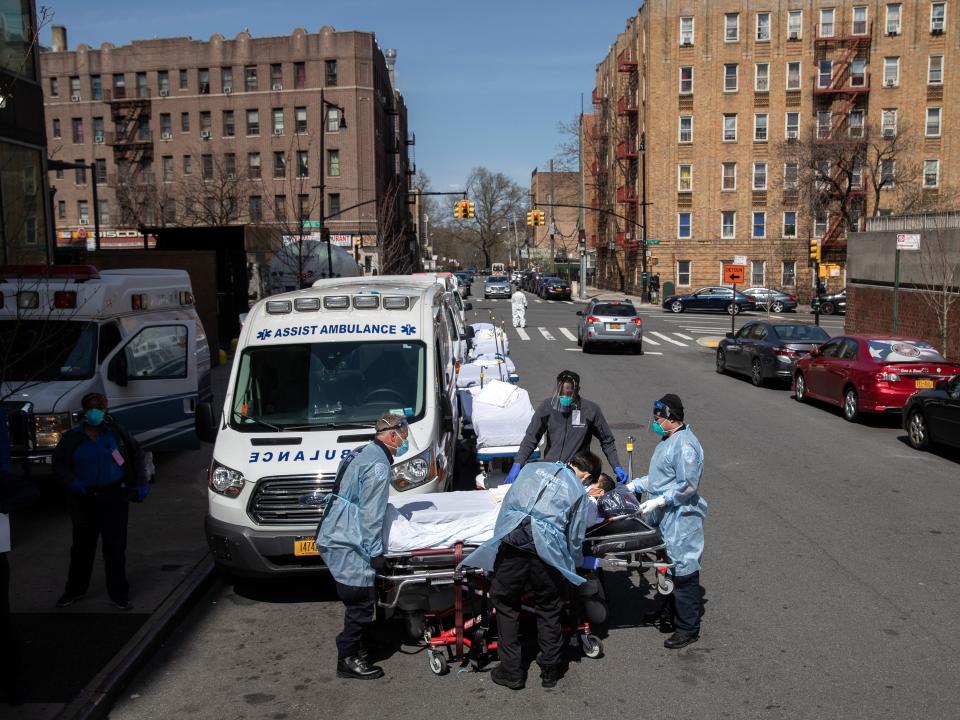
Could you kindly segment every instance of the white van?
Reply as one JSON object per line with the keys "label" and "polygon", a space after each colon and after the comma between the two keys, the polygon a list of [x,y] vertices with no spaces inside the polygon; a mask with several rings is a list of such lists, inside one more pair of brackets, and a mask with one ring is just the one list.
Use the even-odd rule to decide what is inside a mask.
{"label": "white van", "polygon": [[317,500],[332,488],[339,462],[349,451],[373,439],[375,421],[387,411],[406,415],[410,424],[410,451],[392,465],[391,493],[424,493],[446,489],[451,485],[460,423],[456,392],[457,369],[451,344],[451,315],[444,287],[431,280],[400,275],[321,280],[311,288],[271,297],[256,303],[245,319],[225,399],[224,410],[210,469],[206,531],[209,545],[221,569],[237,575],[270,576],[322,568],[313,540],[320,512]]}
{"label": "white van", "polygon": [[196,448],[212,426],[209,346],[194,305],[190,277],[185,271],[160,269],[124,269],[99,271],[90,265],[60,266],[0,266],[0,394],[10,427],[13,459],[28,469],[31,464],[48,464],[61,435],[79,422],[82,396],[97,391],[109,397],[109,413],[136,437],[147,452]]}

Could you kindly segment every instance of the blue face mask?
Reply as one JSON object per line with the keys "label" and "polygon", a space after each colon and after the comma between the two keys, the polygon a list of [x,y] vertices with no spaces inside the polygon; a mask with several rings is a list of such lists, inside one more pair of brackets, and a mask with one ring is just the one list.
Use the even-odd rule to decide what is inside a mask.
{"label": "blue face mask", "polygon": [[569,408],[573,402],[573,398],[570,396],[559,396],[559,404],[561,408]]}
{"label": "blue face mask", "polygon": [[652,431],[659,436],[662,437],[665,435],[665,429],[660,425],[659,421],[654,421],[651,426]]}
{"label": "blue face mask", "polygon": [[103,410],[96,408],[91,408],[86,410],[84,416],[86,423],[95,427],[101,425],[104,419],[105,415]]}
{"label": "blue face mask", "polygon": [[401,456],[408,452],[409,448],[409,443],[408,439],[403,439],[400,445],[395,448],[394,453],[395,457]]}

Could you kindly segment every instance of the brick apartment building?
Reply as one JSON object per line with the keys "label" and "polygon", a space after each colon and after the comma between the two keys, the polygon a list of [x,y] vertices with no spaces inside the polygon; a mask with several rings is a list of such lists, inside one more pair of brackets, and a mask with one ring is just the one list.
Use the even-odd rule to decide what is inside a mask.
{"label": "brick apartment building", "polygon": [[[843,285],[847,232],[862,229],[865,219],[875,214],[948,206],[956,201],[960,167],[952,161],[958,140],[947,131],[960,106],[947,90],[956,81],[948,69],[958,56],[960,17],[946,14],[946,3],[928,0],[770,0],[745,4],[739,1],[648,0],[620,33],[605,59],[597,66],[592,115],[583,120],[583,155],[588,204],[608,211],[587,216],[588,242],[598,249],[597,282],[605,287],[637,291],[643,286],[643,210],[646,206],[647,271],[660,273],[662,289],[685,291],[721,282],[723,264],[745,255],[750,284],[781,288],[809,300],[815,284],[809,258],[809,240],[819,239],[824,260],[842,268],[829,285]],[[844,155],[852,145],[862,146],[855,157]]]}
{"label": "brick apartment building", "polygon": [[[297,27],[289,36],[254,38],[246,31],[229,40],[215,33],[207,42],[183,37],[138,41],[117,48],[110,43],[67,50],[66,29],[54,28],[53,48],[42,54],[42,74],[50,157],[96,165],[93,173],[73,169],[50,174],[59,245],[92,244],[94,221],[90,183],[98,183],[102,246],[144,245],[143,227],[247,225],[267,232],[247,233],[262,239],[246,249],[264,261],[263,242],[278,248],[283,236],[320,235],[299,221],[319,222],[322,208],[333,243],[350,250],[369,273],[402,261],[418,262],[408,203],[409,180],[414,171],[410,161],[406,106],[392,80],[395,51],[382,52],[372,32],[338,32],[328,26],[313,34]],[[325,166],[323,203],[319,194],[321,161]]]}
{"label": "brick apartment building", "polygon": [[[550,207],[550,205],[576,206],[580,204],[580,174],[576,172],[543,172],[536,169],[531,173],[530,194],[532,205],[544,212],[547,225],[528,228],[530,247],[542,250],[541,257],[546,257],[551,266],[553,261],[578,258],[579,209],[575,207]],[[549,237],[553,229],[553,238]],[[551,218],[554,225],[551,229]]]}

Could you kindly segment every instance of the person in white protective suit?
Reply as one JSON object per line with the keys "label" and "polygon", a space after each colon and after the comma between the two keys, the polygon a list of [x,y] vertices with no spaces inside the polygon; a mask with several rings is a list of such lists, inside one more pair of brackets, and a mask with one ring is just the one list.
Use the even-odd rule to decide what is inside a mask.
{"label": "person in white protective suit", "polygon": [[525,294],[518,288],[511,297],[513,327],[526,328],[525,312],[528,302]]}

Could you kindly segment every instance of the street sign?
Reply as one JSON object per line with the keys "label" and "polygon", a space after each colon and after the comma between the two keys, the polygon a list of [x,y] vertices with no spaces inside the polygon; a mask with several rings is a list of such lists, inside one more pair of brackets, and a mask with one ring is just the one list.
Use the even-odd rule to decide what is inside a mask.
{"label": "street sign", "polygon": [[741,284],[745,282],[746,268],[746,264],[728,264],[724,266],[724,282],[736,284]]}
{"label": "street sign", "polygon": [[734,261],[733,259],[733,264],[738,265],[747,266],[747,256],[735,256]]}
{"label": "street sign", "polygon": [[322,221],[317,221],[307,220],[303,222],[304,228],[318,228],[322,227]]}
{"label": "street sign", "polygon": [[904,234],[902,233],[897,235],[897,250],[920,250],[920,234]]}
{"label": "street sign", "polygon": [[659,246],[661,242],[659,239],[647,239],[645,244],[648,246]]}

